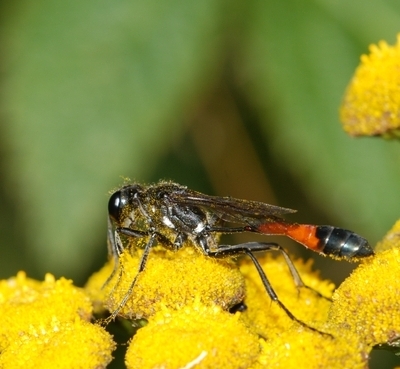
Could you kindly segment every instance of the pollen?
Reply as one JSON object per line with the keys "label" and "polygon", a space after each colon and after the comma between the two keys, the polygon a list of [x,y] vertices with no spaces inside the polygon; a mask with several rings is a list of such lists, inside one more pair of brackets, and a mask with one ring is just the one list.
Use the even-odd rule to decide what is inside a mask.
{"label": "pollen", "polygon": [[383,135],[387,137],[399,136],[400,118],[400,34],[398,34],[396,45],[390,46],[384,41],[380,41],[378,45],[370,45],[370,54],[361,56],[361,62],[356,71],[347,89],[340,111],[340,118],[342,122],[344,130],[351,135],[355,136],[362,135]]}

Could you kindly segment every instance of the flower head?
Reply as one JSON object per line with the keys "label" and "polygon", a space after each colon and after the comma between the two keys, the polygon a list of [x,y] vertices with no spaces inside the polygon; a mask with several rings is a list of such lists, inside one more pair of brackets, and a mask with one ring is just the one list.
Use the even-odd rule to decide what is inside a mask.
{"label": "flower head", "polygon": [[393,46],[389,46],[385,41],[381,41],[378,45],[370,45],[370,55],[362,55],[361,59],[361,63],[357,69],[348,87],[341,107],[340,114],[341,119],[345,131],[352,135],[374,135],[399,136],[400,120],[400,35],[397,36],[397,43]]}
{"label": "flower head", "polygon": [[338,332],[351,332],[357,335],[364,344],[371,347],[376,344],[389,342],[400,337],[400,287],[398,277],[400,273],[400,248],[393,248],[379,253],[367,260],[354,271],[350,277],[346,279],[333,295],[333,301],[329,315],[329,324],[333,325]]}
{"label": "flower head", "polygon": [[176,252],[162,247],[156,247],[152,249],[146,264],[145,270],[138,275],[139,264],[143,250],[128,250],[124,252],[119,261],[119,271],[103,290],[99,290],[99,286],[102,286],[112,269],[110,265],[105,266],[105,272],[100,272],[90,280],[86,287],[89,293],[105,299],[104,304],[110,312],[118,308],[121,302],[129,292],[133,280],[137,277],[136,283],[126,304],[121,307],[120,315],[135,319],[148,318],[160,310],[162,305],[174,309],[178,309],[193,302],[195,297],[199,296],[202,302],[208,305],[217,305],[226,310],[243,300],[245,292],[244,279],[234,262],[229,259],[216,259],[205,256],[189,245]]}
{"label": "flower head", "polygon": [[166,307],[162,308],[149,319],[149,323],[138,331],[130,343],[126,357],[127,368],[131,369],[138,368],[197,368],[248,368],[257,361],[260,351],[259,339],[240,319],[240,312],[234,315],[222,310],[219,306],[212,304],[204,305],[198,297],[195,301],[177,310],[172,310]]}
{"label": "flower head", "polygon": [[88,297],[82,289],[73,286],[72,281],[63,278],[56,280],[51,274],[47,274],[43,282],[38,281],[27,278],[24,272],[19,272],[16,277],[0,281],[0,313],[2,320],[0,327],[0,368],[53,368],[56,362],[58,368],[104,368],[111,360],[111,354],[115,345],[110,336],[102,327],[90,323],[92,312],[92,306]]}

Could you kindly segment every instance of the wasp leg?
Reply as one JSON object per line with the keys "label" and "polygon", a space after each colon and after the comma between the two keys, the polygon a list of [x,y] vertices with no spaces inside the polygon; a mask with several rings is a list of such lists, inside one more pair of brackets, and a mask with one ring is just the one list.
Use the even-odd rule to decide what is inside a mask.
{"label": "wasp leg", "polygon": [[100,289],[104,289],[115,275],[118,269],[119,265],[119,257],[123,251],[123,246],[117,231],[113,232],[113,228],[112,223],[110,217],[108,217],[107,240],[108,254],[114,261],[113,271],[104,283]]}
{"label": "wasp leg", "polygon": [[265,287],[270,298],[280,306],[280,308],[284,310],[288,317],[295,321],[299,324],[306,328],[318,333],[329,336],[333,338],[331,334],[321,331],[311,326],[297,318],[293,315],[290,311],[279,299],[272,287],[264,271],[259,263],[257,259],[250,250],[244,250],[245,253],[250,257],[258,272],[264,286]]}
{"label": "wasp leg", "polygon": [[110,296],[115,291],[121,280],[123,273],[123,266],[119,262],[119,258],[122,253],[123,249],[122,242],[118,234],[122,234],[126,236],[138,238],[145,237],[150,235],[150,237],[144,248],[142,256],[140,260],[138,271],[135,277],[132,281],[124,297],[117,307],[106,320],[106,324],[115,318],[131,296],[137,279],[139,275],[145,268],[150,251],[153,246],[155,241],[157,240],[165,244],[173,245],[169,239],[157,232],[141,231],[124,227],[120,227],[115,229],[115,240],[111,240],[110,242],[121,246],[117,248],[122,250],[122,252],[116,253],[117,259],[113,271],[104,284],[103,287],[107,285],[114,276],[118,268],[119,270],[118,279],[111,291]]}
{"label": "wasp leg", "polygon": [[208,256],[215,257],[222,257],[226,255],[235,255],[239,253],[244,253],[249,256],[256,268],[265,289],[272,301],[276,302],[289,318],[306,328],[319,333],[333,337],[330,333],[322,332],[315,328],[310,326],[293,315],[290,311],[279,299],[264,271],[257,259],[253,254],[254,251],[272,251],[270,250],[278,251],[282,253],[288,266],[297,287],[305,287],[305,286],[300,276],[287,253],[283,249],[281,246],[275,243],[269,243],[250,242],[246,243],[233,245],[219,245],[217,251],[208,251]]}
{"label": "wasp leg", "polygon": [[252,228],[248,226],[240,227],[220,227],[210,226],[207,230],[207,232],[211,232],[229,234],[234,233],[253,232],[258,232]]}
{"label": "wasp leg", "polygon": [[112,227],[109,219],[108,231],[108,235],[107,240],[109,253],[114,260],[114,264],[113,271],[104,283],[101,289],[105,288],[113,278],[117,272],[118,268],[120,270],[116,285],[114,287],[111,292],[112,293],[119,282],[123,272],[119,262],[119,258],[124,251],[124,247],[120,237],[120,233],[126,235],[133,237],[143,237],[149,235],[145,232],[137,231],[126,228],[116,228],[113,235],[112,231]]}
{"label": "wasp leg", "polygon": [[[114,320],[120,311],[125,305],[128,300],[131,296],[137,279],[139,275],[145,268],[150,251],[158,235],[157,233],[152,233],[150,238],[145,247],[140,261],[138,271],[135,277],[130,284],[129,287],[122,300],[118,305],[118,306],[111,314],[106,320],[107,323]],[[113,289],[114,292],[116,286],[120,282],[120,277]],[[121,269],[120,276],[121,277],[123,269]],[[132,235],[132,233],[129,234]],[[135,232],[137,231],[132,231]]]}
{"label": "wasp leg", "polygon": [[[114,261],[113,269],[112,272],[102,286],[101,289],[104,289],[110,282],[113,278],[117,272],[118,269],[120,269],[119,259],[119,255],[122,254],[122,250],[121,253],[114,253],[111,255]],[[111,245],[109,244],[113,245],[108,248],[111,249],[111,247],[114,251],[114,245],[118,244],[116,243],[121,243],[119,236],[117,232],[115,232],[115,238],[108,238],[108,244]],[[118,280],[118,282],[121,276],[121,271]],[[117,241],[114,240],[117,239]]]}
{"label": "wasp leg", "polygon": [[167,245],[173,248],[176,246],[167,238],[160,233],[153,231],[141,231],[123,227],[120,228],[117,228],[117,231],[122,234],[129,237],[134,237],[138,238],[147,236],[151,235],[152,236],[154,235],[155,238],[163,244]]}
{"label": "wasp leg", "polygon": [[318,296],[327,300],[332,301],[331,299],[325,296],[318,291],[304,283],[299,273],[293,263],[290,257],[284,249],[280,245],[276,243],[249,242],[244,244],[232,245],[219,245],[217,253],[223,255],[234,254],[238,252],[245,252],[244,248],[251,250],[252,252],[256,251],[277,251],[281,253],[284,258],[286,263],[293,278],[296,287],[299,293],[301,288],[305,288],[310,290]]}
{"label": "wasp leg", "polygon": [[224,255],[229,255],[236,254],[239,252],[244,253],[248,250],[255,251],[276,251],[280,252],[283,256],[295,283],[296,287],[299,288],[306,287],[292,261],[287,253],[279,244],[271,242],[272,243],[249,242],[241,244],[233,245],[219,245],[217,250],[213,256]]}

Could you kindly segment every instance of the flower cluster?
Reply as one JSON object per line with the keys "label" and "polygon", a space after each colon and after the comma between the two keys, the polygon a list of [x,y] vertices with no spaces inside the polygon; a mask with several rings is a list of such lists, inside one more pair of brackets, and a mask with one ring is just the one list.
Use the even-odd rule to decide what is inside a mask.
{"label": "flower cluster", "polygon": [[399,136],[400,120],[400,35],[397,36],[397,43],[393,46],[389,46],[385,41],[381,41],[378,45],[370,45],[370,55],[362,55],[360,65],[357,69],[352,80],[348,86],[340,112],[341,118],[345,131],[352,135],[383,135],[386,137],[395,137]]}
{"label": "flower cluster", "polygon": [[[284,259],[263,255],[259,260],[280,300],[304,325],[292,320],[277,303],[272,303],[251,260],[244,259],[236,263],[229,259],[215,259],[204,256],[190,243],[176,253],[157,246],[150,254],[147,266],[140,274],[125,306],[119,306],[136,275],[141,255],[140,249],[127,252],[120,258],[119,270],[105,288],[101,288],[113,269],[111,261],[90,278],[84,291],[65,279],[56,280],[48,274],[43,282],[28,279],[23,272],[0,283],[0,305],[3,321],[0,331],[0,367],[54,367],[54,361],[61,368],[103,368],[109,363],[115,345],[111,337],[102,327],[91,322],[93,305],[98,312],[120,308],[120,316],[135,319],[146,319],[147,324],[138,330],[129,343],[125,359],[127,368],[213,368],[217,367],[236,368],[315,368],[325,367],[334,368],[366,368],[369,353],[375,344],[397,342],[400,336],[400,312],[398,276],[400,272],[400,251],[398,237],[400,226],[399,221],[380,244],[380,252],[364,261],[336,291],[332,283],[323,280],[312,269],[311,263],[295,259],[294,264],[308,287],[297,289]],[[236,313],[229,309],[235,305]]]}
{"label": "flower cluster", "polygon": [[[139,330],[130,342],[126,358],[127,368],[189,368],[192,362],[199,368],[229,367],[234,368],[263,368],[268,362],[268,367],[274,368],[365,367],[368,355],[374,345],[392,340],[400,335],[400,322],[399,307],[395,300],[399,292],[396,275],[400,275],[400,248],[390,248],[368,259],[335,291],[332,283],[322,280],[317,273],[312,271],[311,263],[298,260],[294,263],[308,288],[301,288],[297,291],[285,260],[267,255],[259,259],[281,301],[299,319],[311,328],[306,328],[290,319],[278,305],[271,302],[255,268],[249,260],[244,259],[239,262],[240,271],[231,260],[217,260],[204,256],[190,244],[176,252],[158,248],[151,253],[145,270],[141,274],[126,305],[121,308],[121,316],[135,318],[147,318],[148,324]],[[86,289],[98,303],[103,297],[103,304],[113,311],[124,297],[137,273],[142,251],[136,250],[122,256],[120,260],[121,274],[115,276],[106,288],[106,293],[99,288],[107,278],[112,269],[111,262],[90,279]],[[231,314],[229,308],[244,298],[247,309]]]}

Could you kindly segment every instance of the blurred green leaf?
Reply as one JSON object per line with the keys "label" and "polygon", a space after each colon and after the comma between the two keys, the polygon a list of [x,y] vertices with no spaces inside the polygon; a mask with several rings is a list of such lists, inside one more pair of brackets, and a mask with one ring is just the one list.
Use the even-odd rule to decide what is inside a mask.
{"label": "blurred green leaf", "polygon": [[8,159],[10,182],[16,183],[16,190],[21,201],[21,221],[28,236],[33,252],[41,255],[42,266],[63,274],[80,267],[75,264],[77,260],[87,261],[95,251],[93,240],[99,233],[105,237],[107,191],[123,180],[119,176],[131,176],[140,180],[147,175],[174,138],[180,135],[182,120],[175,118],[182,114],[182,109],[193,100],[212,79],[219,56],[218,30],[221,14],[219,2],[209,1],[85,1],[57,2],[44,0],[10,5],[7,10],[11,16],[2,27],[2,39],[6,46],[5,63],[6,78],[2,81],[3,97],[2,103],[7,122],[4,128],[7,139],[11,141],[12,151]]}

